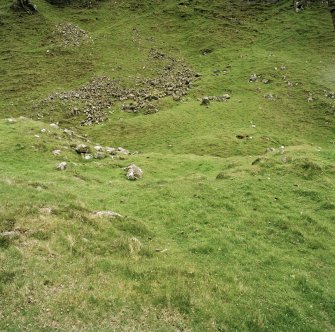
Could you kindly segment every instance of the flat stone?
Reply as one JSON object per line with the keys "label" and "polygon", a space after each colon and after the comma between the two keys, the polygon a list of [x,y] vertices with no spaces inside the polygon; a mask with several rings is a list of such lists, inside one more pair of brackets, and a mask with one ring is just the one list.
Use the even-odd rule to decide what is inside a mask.
{"label": "flat stone", "polygon": [[105,211],[97,211],[92,213],[93,216],[98,217],[104,217],[121,218],[125,218],[120,214],[113,211],[107,210]]}

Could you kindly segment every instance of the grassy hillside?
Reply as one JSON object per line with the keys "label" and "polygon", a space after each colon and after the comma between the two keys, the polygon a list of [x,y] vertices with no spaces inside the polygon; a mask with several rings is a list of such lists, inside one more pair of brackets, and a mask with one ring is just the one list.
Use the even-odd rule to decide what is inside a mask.
{"label": "grassy hillside", "polygon": [[[61,8],[36,0],[39,14],[31,15],[11,12],[8,1],[0,0],[0,331],[335,331],[335,240],[335,151],[334,122],[335,103],[334,36],[331,19],[326,7],[314,6],[299,14],[292,12],[290,0],[271,5],[226,1],[102,1],[89,10],[77,5]],[[123,147],[131,152],[87,160],[73,150],[80,144],[108,147]],[[143,169],[143,179],[127,181],[124,168],[132,163]],[[136,94],[147,95],[143,108],[137,105],[139,112],[125,112],[122,108],[131,103]],[[211,101],[208,106],[200,105],[203,97],[230,94],[228,101]],[[95,115],[101,112],[103,121],[87,126],[87,108]],[[122,216],[97,216],[95,211],[114,211]],[[56,169],[59,162],[67,162],[66,171]],[[162,97],[174,85],[172,95]]]}

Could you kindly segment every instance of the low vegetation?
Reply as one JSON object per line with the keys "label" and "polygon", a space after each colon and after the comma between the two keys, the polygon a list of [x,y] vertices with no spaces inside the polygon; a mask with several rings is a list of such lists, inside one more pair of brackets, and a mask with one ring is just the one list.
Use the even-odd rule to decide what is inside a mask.
{"label": "low vegetation", "polygon": [[[334,121],[335,103],[334,38],[332,22],[326,5],[316,5],[296,14],[290,1],[273,4],[225,1],[96,1],[92,5],[57,7],[43,0],[33,1],[39,11],[34,15],[13,11],[5,0],[0,4],[0,74],[0,331],[333,331],[335,327],[335,245],[333,240],[335,215],[335,152]],[[127,179],[127,169],[132,163],[140,168],[131,180]]]}

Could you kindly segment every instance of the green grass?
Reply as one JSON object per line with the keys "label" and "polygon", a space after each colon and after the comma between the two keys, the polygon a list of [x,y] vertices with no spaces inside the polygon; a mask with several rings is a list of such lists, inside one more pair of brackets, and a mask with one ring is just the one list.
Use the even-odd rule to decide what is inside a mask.
{"label": "green grass", "polygon": [[[35,1],[39,9],[39,15],[27,16],[11,12],[7,1],[2,0],[0,8],[0,60],[0,233],[13,230],[19,234],[11,239],[0,235],[0,331],[78,331],[333,331],[335,327],[335,247],[334,243],[335,199],[334,100],[325,96],[325,91],[335,91],[334,56],[335,45],[330,16],[324,7],[315,6],[297,15],[290,7],[290,1],[272,5],[250,5],[228,1],[184,1],[189,5],[181,5],[176,1],[103,1],[92,9],[74,7],[56,8],[41,0]],[[156,77],[165,63],[147,57],[152,47],[183,61],[202,76],[180,103],[167,97],[159,102],[160,112],[149,115],[122,113],[119,104],[113,106],[108,121],[96,126],[82,127],[78,118],[66,116],[66,104],[58,103],[53,112],[40,102],[54,92],[74,90],[96,76],[106,76],[122,80],[125,86],[133,86],[135,77]],[[90,145],[120,146],[139,153],[120,158],[84,161],[70,146],[84,141],[78,136],[70,137],[61,130],[66,127],[88,137]],[[51,42],[55,24],[72,21],[88,32],[93,41],[67,49]],[[141,167],[145,174],[140,181],[126,181],[124,169],[132,162]],[[231,94],[229,102],[200,106],[199,97]],[[125,218],[94,218],[92,211],[112,210]],[[247,82],[254,73],[270,80],[269,84]],[[69,167],[63,173],[55,168],[60,161],[67,161]],[[214,51],[204,57],[200,51],[208,47]],[[227,70],[228,74],[212,75],[216,69]],[[55,121],[60,121],[60,130],[48,126]],[[53,149],[62,149],[61,156],[52,156]],[[238,139],[236,135],[250,135],[253,139]],[[274,101],[263,97],[268,93],[275,95]],[[276,148],[273,152],[264,152],[269,147]],[[313,102],[306,101],[311,94]]]}

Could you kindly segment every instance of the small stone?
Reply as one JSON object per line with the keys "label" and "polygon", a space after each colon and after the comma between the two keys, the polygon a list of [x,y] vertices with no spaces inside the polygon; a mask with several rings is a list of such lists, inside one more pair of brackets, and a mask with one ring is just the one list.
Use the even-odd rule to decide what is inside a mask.
{"label": "small stone", "polygon": [[13,124],[17,122],[16,119],[12,118],[8,118],[7,121],[9,124]]}
{"label": "small stone", "polygon": [[74,132],[68,129],[64,129],[63,132],[70,136],[73,136]]}
{"label": "small stone", "polygon": [[53,150],[52,153],[54,156],[57,156],[61,154],[61,150]]}
{"label": "small stone", "polygon": [[257,80],[257,74],[252,74],[249,78],[249,82],[256,82]]}
{"label": "small stone", "polygon": [[273,100],[274,98],[273,94],[269,93],[267,94],[265,94],[264,97],[265,98],[269,100]]}
{"label": "small stone", "polygon": [[44,127],[42,130],[41,128],[41,133],[45,133],[46,131],[46,129]]}
{"label": "small stone", "polygon": [[103,152],[104,150],[104,148],[102,146],[98,145],[93,147],[95,148],[94,149],[99,152]]}
{"label": "small stone", "polygon": [[16,231],[8,231],[0,233],[0,237],[4,238],[11,239],[18,237],[19,237],[20,233]]}
{"label": "small stone", "polygon": [[112,147],[106,147],[106,152],[111,155],[116,155],[117,149]]}
{"label": "small stone", "polygon": [[126,176],[128,180],[137,180],[143,177],[143,171],[139,167],[134,164],[131,164],[131,165],[125,168],[125,169],[127,172]]}
{"label": "small stone", "polygon": [[91,160],[93,157],[93,155],[89,154],[82,154],[83,159],[86,160]]}
{"label": "small stone", "polygon": [[210,104],[210,100],[209,97],[203,97],[202,100],[201,105],[206,106],[208,106]]}
{"label": "small stone", "polygon": [[118,147],[117,152],[124,155],[128,155],[131,153],[129,151],[121,147]]}
{"label": "small stone", "polygon": [[98,153],[94,154],[94,158],[97,159],[102,159],[106,158],[106,154],[102,152],[96,152]]}
{"label": "small stone", "polygon": [[88,146],[84,144],[80,144],[76,146],[75,151],[79,154],[85,154],[90,152],[90,150],[89,146]]}
{"label": "small stone", "polygon": [[59,127],[56,123],[52,123],[51,122],[50,127],[55,129],[59,129]]}
{"label": "small stone", "polygon": [[62,171],[66,169],[67,167],[67,162],[60,162],[62,163],[58,164],[57,169]]}

